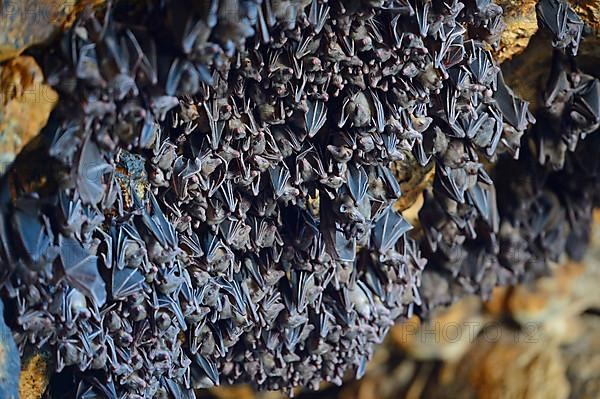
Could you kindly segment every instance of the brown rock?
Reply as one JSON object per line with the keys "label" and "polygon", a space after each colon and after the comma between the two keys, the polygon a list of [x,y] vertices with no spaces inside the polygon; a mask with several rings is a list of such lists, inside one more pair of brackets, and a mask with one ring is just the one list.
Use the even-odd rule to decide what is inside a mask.
{"label": "brown rock", "polygon": [[4,63],[0,68],[0,84],[2,88],[0,95],[1,106],[0,113],[0,174],[5,169],[6,165],[10,163],[26,144],[35,136],[47,122],[48,118],[58,99],[58,95],[52,88],[45,84],[42,71],[31,56],[21,56]]}
{"label": "brown rock", "polygon": [[460,358],[469,348],[472,342],[487,321],[487,316],[482,313],[482,305],[479,298],[473,296],[464,298],[447,309],[432,316],[430,320],[422,323],[416,316],[393,327],[390,333],[391,341],[401,349],[415,359],[437,359],[450,360]]}
{"label": "brown rock", "polygon": [[105,0],[22,0],[18,1],[3,2],[2,17],[0,23],[0,62],[20,55],[24,50],[31,46],[46,42],[64,26],[73,21],[75,15],[87,6],[101,4]]}
{"label": "brown rock", "polygon": [[597,315],[584,315],[581,319],[582,326],[581,330],[582,334],[571,344],[562,349],[563,357],[567,366],[567,376],[571,384],[571,398],[586,399],[590,399],[597,398],[600,391],[600,317]]}
{"label": "brown rock", "polygon": [[571,5],[575,12],[583,19],[585,23],[593,29],[596,33],[600,33],[600,3],[596,0],[570,0]]}
{"label": "brown rock", "polygon": [[542,323],[568,311],[568,307],[572,304],[577,279],[581,277],[584,272],[584,266],[580,264],[570,262],[565,265],[557,268],[552,276],[541,278],[533,284],[520,285],[513,289],[508,300],[508,309],[514,319],[524,325],[530,322]]}
{"label": "brown rock", "polygon": [[[511,59],[515,56],[523,53],[528,46],[531,38],[535,35],[538,30],[537,18],[535,8],[538,0],[527,0],[523,1],[515,0],[501,0],[497,2],[503,8],[506,27],[501,37],[500,45],[496,52],[496,60],[501,63]],[[600,33],[600,2],[596,0],[570,0],[569,3],[574,10],[583,20],[596,34]],[[597,44],[591,44],[589,38],[585,39],[582,44],[582,52],[599,51]]]}
{"label": "brown rock", "polygon": [[21,398],[33,399],[37,399],[41,398],[45,391],[49,381],[49,375],[48,360],[42,353],[36,353],[25,359],[24,358],[19,383],[19,393]]}
{"label": "brown rock", "polygon": [[424,190],[432,185],[434,174],[434,167],[432,161],[425,167],[421,167],[415,158],[411,154],[407,154],[406,160],[394,163],[391,168],[400,185],[402,194],[394,206],[396,210],[401,212],[408,209],[418,201]]}
{"label": "brown rock", "polygon": [[510,287],[495,287],[492,292],[490,299],[484,302],[484,306],[485,312],[489,314],[493,319],[498,319],[504,315],[507,311],[509,297],[510,291]]}
{"label": "brown rock", "polygon": [[565,376],[565,367],[557,346],[539,342],[525,342],[522,337],[516,339],[508,331],[504,331],[499,341],[491,339],[484,334],[479,338],[467,355],[455,363],[446,363],[439,372],[437,380],[429,384],[424,396],[430,398],[456,398],[517,399],[521,398],[566,399],[569,394],[569,384]]}
{"label": "brown rock", "polygon": [[18,350],[10,329],[6,324],[4,318],[4,303],[0,299],[0,397],[4,399],[18,399],[19,396],[18,387],[20,366],[21,364]]}
{"label": "brown rock", "polygon": [[528,45],[531,38],[538,29],[535,7],[537,0],[527,0],[523,1],[515,0],[505,0],[497,3],[503,7],[506,28],[502,34],[499,48],[496,52],[496,58],[500,63],[511,58],[516,55],[522,53]]}

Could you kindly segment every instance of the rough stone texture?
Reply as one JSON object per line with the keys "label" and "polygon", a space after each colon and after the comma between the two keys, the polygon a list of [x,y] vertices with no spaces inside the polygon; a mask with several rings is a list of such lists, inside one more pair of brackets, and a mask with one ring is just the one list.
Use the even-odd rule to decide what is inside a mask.
{"label": "rough stone texture", "polygon": [[[530,102],[530,107],[532,111],[536,110],[539,99],[539,88],[544,87],[547,80],[553,52],[548,33],[543,31],[537,31],[537,22],[532,21],[536,23],[536,30],[531,25],[529,30],[525,29],[527,19],[531,8],[535,8],[536,1],[522,1],[523,14],[520,14],[519,1],[509,0],[501,3],[505,11],[507,24],[497,56],[503,63],[502,67],[506,81],[520,97]],[[581,43],[577,59],[578,66],[591,75],[598,76],[597,66],[600,59],[600,1],[594,0],[570,1],[574,9],[587,25],[586,37]],[[519,43],[524,43],[526,47],[521,47]],[[506,52],[505,48],[511,51]],[[514,14],[514,19],[510,16]]]}
{"label": "rough stone texture", "polygon": [[21,398],[29,398],[34,399],[41,398],[45,391],[49,381],[48,370],[48,358],[39,352],[25,358],[21,372],[19,383],[19,394]]}
{"label": "rough stone texture", "polygon": [[19,1],[1,1],[2,17],[0,21],[0,61],[4,61],[17,56],[29,47],[46,42],[63,27],[71,22],[76,14],[87,6],[101,4],[105,0],[21,0]]}
{"label": "rough stone texture", "polygon": [[[499,62],[503,62],[509,60],[525,51],[528,46],[531,39],[538,31],[538,26],[535,8],[538,0],[504,0],[497,3],[503,8],[506,27],[501,37],[500,45],[496,51],[496,57]],[[596,0],[571,0],[570,3],[574,10],[594,33],[600,32],[600,2]],[[600,51],[596,43],[589,44],[589,40],[583,43],[582,52],[591,51]],[[539,64],[540,59],[528,58],[532,64]]]}
{"label": "rough stone texture", "polygon": [[[490,316],[496,316],[496,324],[486,328],[465,356],[443,364],[436,375],[437,381],[429,381],[425,397],[530,398],[595,398],[600,390],[600,316],[584,314],[587,309],[598,309],[600,305],[600,293],[597,288],[600,281],[600,212],[596,210],[591,249],[581,264],[569,263],[556,269],[553,276],[541,279],[530,285],[524,285],[509,289],[497,290],[492,301],[485,306],[485,312]],[[502,321],[507,315],[521,327],[516,329]],[[464,301],[454,307],[472,308],[470,301]],[[445,322],[451,323],[446,315]]]}
{"label": "rough stone texture", "polygon": [[482,310],[481,300],[477,297],[471,296],[443,311],[436,312],[430,320],[422,322],[416,317],[400,324],[392,329],[390,335],[390,341],[399,348],[413,358],[421,360],[442,359],[456,359],[463,355],[469,348],[473,340],[490,319]]}
{"label": "rough stone texture", "polygon": [[558,347],[539,342],[526,342],[522,336],[514,343],[514,336],[505,332],[501,341],[489,341],[482,336],[476,341],[472,350],[458,362],[444,364],[437,376],[437,384],[430,384],[424,395],[431,398],[450,398],[454,397],[469,398],[507,399],[530,398],[567,399],[569,392],[569,385],[565,375],[565,366],[562,361]]}
{"label": "rough stone texture", "polygon": [[567,376],[571,385],[571,391],[570,398],[576,399],[590,399],[597,398],[600,391],[600,318],[596,315],[584,315],[581,320],[581,327],[586,333],[570,345],[566,346],[562,351],[565,362],[568,366],[567,371]]}
{"label": "rough stone texture", "polygon": [[[6,325],[4,321],[4,306],[2,301],[0,301],[0,398],[7,399],[18,399],[18,386],[19,380],[18,375],[20,367],[20,361],[19,354],[10,330]],[[21,396],[23,399],[27,396]]]}
{"label": "rough stone texture", "polygon": [[[32,57],[19,55],[29,47],[45,42],[61,29],[69,25],[77,14],[88,6],[103,3],[104,0],[25,0],[12,2],[4,1],[0,2],[2,17],[0,21],[0,106],[0,175],[23,147],[36,135],[47,122],[48,118],[58,99],[57,93],[49,86],[44,83],[44,78],[40,68]],[[41,353],[33,354],[25,360],[19,377],[20,359],[10,331],[0,317],[0,399],[22,398],[33,399],[42,397],[48,383],[47,368],[47,360]],[[0,315],[4,307],[0,306]]]}
{"label": "rough stone texture", "polygon": [[[592,237],[593,243],[587,255],[585,263],[591,266],[586,268],[584,273],[580,279],[577,288],[577,304],[581,308],[593,309],[597,313],[585,314],[579,318],[576,327],[571,325],[568,327],[579,330],[580,334],[567,345],[562,348],[563,358],[567,366],[567,376],[571,385],[571,393],[570,398],[585,399],[597,398],[600,391],[600,316],[597,312],[600,307],[600,293],[598,289],[600,281],[600,228],[594,228]],[[596,211],[595,216],[596,227],[600,222],[600,212]]]}
{"label": "rough stone texture", "polygon": [[58,99],[57,93],[49,86],[45,84],[43,74],[33,58],[28,56],[20,56],[6,62],[0,66],[0,101],[2,105],[0,109],[0,174],[30,140],[37,135],[40,130],[47,122],[48,118]]}
{"label": "rough stone texture", "polygon": [[514,56],[523,52],[528,45],[531,38],[538,28],[535,7],[537,0],[527,0],[523,1],[517,0],[506,0],[498,3],[503,7],[504,13],[504,20],[506,28],[501,37],[500,45],[496,53],[498,61],[501,62],[510,59]]}
{"label": "rough stone texture", "polygon": [[600,3],[596,0],[571,0],[570,2],[574,10],[596,33],[600,32]]}
{"label": "rough stone texture", "polygon": [[393,172],[400,184],[402,194],[395,205],[395,209],[402,212],[408,209],[416,203],[424,190],[432,185],[435,171],[433,163],[425,167],[421,167],[415,159],[412,155],[404,161],[395,163],[392,168]]}

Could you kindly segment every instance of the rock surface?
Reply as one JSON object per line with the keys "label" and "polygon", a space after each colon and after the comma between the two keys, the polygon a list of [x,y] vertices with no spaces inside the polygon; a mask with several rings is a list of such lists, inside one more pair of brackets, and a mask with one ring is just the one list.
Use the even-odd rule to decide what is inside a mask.
{"label": "rock surface", "polygon": [[[18,351],[10,330],[4,322],[4,306],[2,301],[0,301],[0,398],[7,399],[16,399],[19,397],[18,392],[19,379],[20,359]],[[21,396],[23,399],[27,396]]]}
{"label": "rock surface", "polygon": [[55,34],[72,21],[75,15],[86,7],[101,4],[105,0],[22,0],[20,1],[3,1],[2,17],[0,23],[0,61],[4,61],[19,55],[29,47],[46,42]]}
{"label": "rock surface", "polygon": [[19,381],[19,394],[21,398],[41,398],[45,391],[49,381],[48,372],[48,358],[40,352],[29,356],[24,360]]}
{"label": "rock surface", "polygon": [[49,86],[45,84],[42,72],[33,58],[28,56],[20,56],[6,62],[0,66],[0,101],[2,105],[0,109],[0,174],[13,161],[15,157],[28,142],[39,133],[41,129],[47,122],[48,118],[58,99],[57,93]]}
{"label": "rock surface", "polygon": [[514,56],[523,52],[528,45],[531,38],[537,31],[538,27],[535,6],[538,1],[532,0],[527,0],[523,1],[515,0],[505,0],[498,3],[503,7],[504,13],[504,20],[506,28],[502,35],[499,48],[496,53],[499,63],[510,59]]}

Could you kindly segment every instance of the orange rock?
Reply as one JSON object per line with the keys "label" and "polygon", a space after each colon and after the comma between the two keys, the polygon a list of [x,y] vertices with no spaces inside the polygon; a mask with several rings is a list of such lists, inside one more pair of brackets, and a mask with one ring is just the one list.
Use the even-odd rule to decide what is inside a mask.
{"label": "orange rock", "polygon": [[567,376],[571,384],[572,390],[572,397],[576,398],[587,399],[597,398],[600,391],[600,318],[596,315],[586,315],[581,318],[582,328],[582,332],[576,341],[562,349],[563,357],[567,366]]}
{"label": "orange rock", "polygon": [[390,333],[391,341],[401,349],[416,359],[456,359],[463,355],[488,319],[483,313],[480,299],[474,296],[465,298],[445,310],[433,315],[429,321],[421,322],[416,316],[395,326]]}
{"label": "orange rock", "polygon": [[484,343],[474,348],[475,349],[455,367],[462,367],[469,364],[468,382],[473,388],[477,397],[483,398],[506,399],[530,398],[559,399],[567,398],[569,393],[569,385],[565,375],[565,368],[557,347],[519,342],[501,342],[497,343]]}
{"label": "orange rock", "polygon": [[507,304],[510,292],[510,287],[495,287],[492,292],[490,299],[484,303],[484,308],[487,313],[494,318],[498,318],[507,311]]}
{"label": "orange rock", "polygon": [[597,33],[600,33],[600,2],[597,0],[571,0],[570,2],[573,9],[585,22],[589,26]]}
{"label": "orange rock", "polygon": [[528,45],[531,38],[538,28],[535,7],[537,1],[533,0],[517,1],[519,0],[504,0],[497,3],[502,6],[504,11],[504,20],[506,27],[501,37],[500,46],[496,53],[496,59],[500,62],[510,59],[514,56],[523,52]]}
{"label": "orange rock", "polygon": [[513,291],[508,300],[508,308],[513,318],[522,324],[526,324],[531,322],[540,323],[553,320],[557,317],[568,317],[582,312],[579,288],[583,280],[587,279],[586,269],[582,263],[569,262],[564,265],[556,268],[552,276],[539,279],[534,284],[517,286]]}
{"label": "orange rock", "polygon": [[254,392],[249,386],[245,385],[239,385],[241,386],[219,387],[211,388],[210,390],[211,394],[220,399],[250,399],[255,398]]}
{"label": "orange rock", "polygon": [[600,209],[595,209],[592,214],[593,222],[595,224],[600,224]]}
{"label": "orange rock", "polygon": [[278,392],[256,392],[248,385],[236,385],[232,386],[223,386],[211,388],[205,391],[210,394],[208,396],[200,394],[199,398],[203,398],[207,397],[221,399],[282,399],[288,396]]}
{"label": "orange rock", "polygon": [[418,215],[424,203],[424,196],[422,192],[418,194],[418,195],[412,204],[401,212],[403,217],[413,226],[420,229],[420,224],[419,220]]}
{"label": "orange rock", "polygon": [[[406,160],[394,163],[391,168],[400,185],[402,194],[394,206],[395,209],[401,212],[406,210],[412,206],[419,198],[427,187],[430,187],[433,182],[434,172],[433,161],[426,167],[421,167],[412,155],[407,155]],[[418,206],[417,212],[420,207]]]}
{"label": "orange rock", "polygon": [[56,33],[74,20],[75,15],[87,6],[92,6],[104,3],[104,0],[22,0],[3,3],[2,16],[0,23],[0,62],[20,55],[28,47],[46,42]]}
{"label": "orange rock", "polygon": [[45,84],[42,71],[31,56],[21,56],[7,62],[1,66],[0,79],[2,90],[0,94],[0,101],[3,106],[0,111],[0,164],[1,162],[0,174],[6,165],[12,161],[17,153],[35,136],[47,122],[48,118],[58,99],[58,95],[52,88]]}
{"label": "orange rock", "polygon": [[33,399],[37,399],[41,398],[45,391],[48,383],[48,365],[47,360],[41,353],[36,353],[24,361],[19,382],[19,394],[21,398]]}

